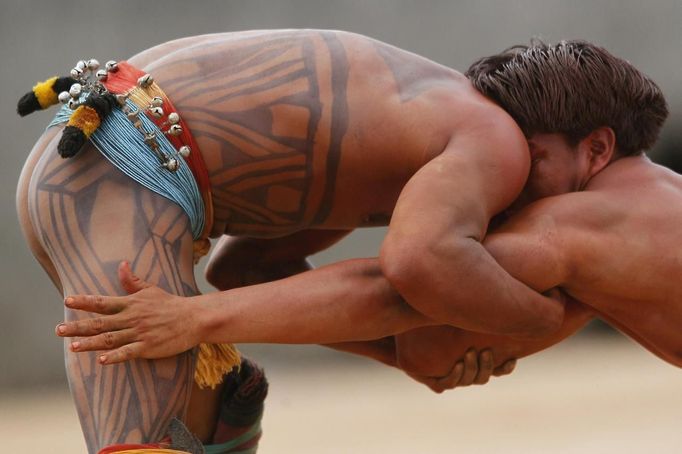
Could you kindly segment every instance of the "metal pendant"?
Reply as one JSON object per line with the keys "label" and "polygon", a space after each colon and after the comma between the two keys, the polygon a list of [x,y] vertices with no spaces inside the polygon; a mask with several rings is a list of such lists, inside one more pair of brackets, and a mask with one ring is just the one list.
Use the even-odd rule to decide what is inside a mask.
{"label": "metal pendant", "polygon": [[150,107],[148,110],[152,116],[156,118],[160,118],[163,117],[164,113],[163,109],[160,107]]}
{"label": "metal pendant", "polygon": [[189,146],[185,145],[181,147],[180,147],[178,151],[180,155],[184,158],[188,158],[191,152],[191,150]]}
{"label": "metal pendant", "polygon": [[148,88],[154,81],[153,77],[149,74],[145,74],[138,79],[137,84],[142,88]]}
{"label": "metal pendant", "polygon": [[65,104],[71,99],[71,95],[66,91],[61,91],[58,96],[58,100],[63,104]]}
{"label": "metal pendant", "polygon": [[177,124],[173,124],[168,130],[167,133],[173,136],[177,136],[181,134],[182,134],[183,130],[181,126]]}
{"label": "metal pendant", "polygon": [[169,170],[174,172],[178,170],[179,166],[179,164],[178,160],[174,158],[171,158],[162,165],[165,167]]}
{"label": "metal pendant", "polygon": [[80,95],[82,91],[82,87],[80,83],[75,83],[73,84],[72,84],[69,90],[69,93],[72,98],[76,98],[77,99]]}

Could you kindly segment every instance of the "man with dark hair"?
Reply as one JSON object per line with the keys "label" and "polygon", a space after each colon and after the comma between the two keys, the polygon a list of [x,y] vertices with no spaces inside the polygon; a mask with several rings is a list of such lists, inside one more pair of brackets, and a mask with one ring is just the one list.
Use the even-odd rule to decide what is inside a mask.
{"label": "man with dark hair", "polygon": [[[515,118],[527,136],[533,165],[525,188],[506,214],[517,213],[481,242],[494,259],[513,276],[539,292],[552,291],[565,307],[562,327],[547,335],[527,340],[471,327],[477,322],[484,326],[490,313],[501,314],[510,303],[523,312],[528,302],[508,292],[506,301],[497,302],[499,280],[480,255],[453,283],[452,269],[461,257],[446,255],[453,231],[434,236],[434,227],[425,221],[415,234],[418,247],[402,244],[405,262],[386,263],[382,269],[386,278],[408,303],[432,298],[432,305],[417,306],[428,317],[416,318],[399,298],[377,294],[371,305],[339,291],[330,268],[318,275],[331,289],[310,291],[306,274],[275,283],[196,298],[203,307],[197,329],[187,335],[195,343],[200,340],[251,342],[323,342],[360,340],[405,332],[380,341],[346,345],[398,366],[438,391],[475,380],[476,362],[468,348],[492,349],[495,366],[550,346],[574,332],[596,315],[630,335],[648,349],[670,363],[682,367],[682,311],[676,301],[682,296],[674,279],[682,270],[676,249],[668,247],[682,239],[676,226],[682,218],[682,177],[651,162],[642,152],[653,144],[668,111],[659,88],[631,65],[586,42],[564,42],[552,47],[539,43],[478,61],[466,73],[479,90],[504,107]],[[154,325],[189,316],[191,305],[179,298],[163,297],[159,289],[148,289],[125,298],[104,298],[98,307],[89,297],[71,297],[71,306],[108,314],[101,322],[111,330],[120,330],[145,320],[145,329],[132,328],[139,347],[133,354],[152,357],[177,351]],[[172,315],[143,315],[141,308],[151,304],[153,298],[172,302]],[[395,229],[401,233],[404,214],[396,208],[383,251],[394,247]],[[86,326],[68,325],[70,335],[94,335]],[[81,348],[104,348],[100,336],[81,342]],[[428,209],[429,201],[415,200],[410,208],[418,213]],[[380,301],[406,312],[402,316],[376,302]],[[478,273],[490,273],[490,283]],[[466,312],[465,322],[456,320]],[[126,270],[124,280],[133,278]],[[352,323],[356,316],[362,327]],[[446,326],[428,326],[440,322]]]}
{"label": "man with dark hair", "polygon": [[[495,56],[478,60],[466,73],[478,90],[504,108],[528,136],[532,167],[526,186],[513,204],[497,218],[521,211],[496,231],[481,241],[488,251],[510,274],[540,292],[560,288],[562,295],[553,294],[566,306],[562,326],[550,335],[529,341],[495,335],[491,318],[511,332],[518,326],[503,313],[521,314],[528,310],[528,302],[508,289],[501,296],[499,285],[505,281],[483,255],[474,255],[464,247],[453,248],[455,228],[429,213],[433,206],[445,207],[458,200],[452,191],[442,205],[409,195],[409,183],[400,198],[410,209],[397,206],[382,253],[382,274],[408,304],[427,316],[416,317],[397,295],[376,293],[373,303],[344,294],[329,279],[343,280],[345,274],[332,272],[334,265],[318,271],[314,281],[324,281],[328,289],[315,296],[307,284],[313,272],[272,284],[201,297],[210,316],[188,338],[256,342],[333,342],[378,338],[404,330],[392,340],[343,345],[398,365],[438,390],[450,387],[462,379],[463,363],[454,369],[450,358],[464,358],[468,347],[493,347],[497,365],[551,345],[583,326],[595,313],[628,333],[665,360],[680,366],[678,326],[681,312],[667,300],[675,285],[669,278],[679,271],[674,252],[665,271],[646,263],[663,257],[658,242],[668,245],[677,233],[673,222],[659,222],[676,215],[667,208],[678,204],[682,183],[677,175],[651,163],[641,152],[653,145],[667,114],[665,98],[653,82],[628,63],[591,44],[578,40],[551,46],[536,41],[530,46],[517,46]],[[233,255],[246,259],[250,256],[226,240],[213,257],[208,271],[212,282],[222,289],[239,287],[234,282],[252,270],[234,273]],[[136,303],[159,297],[156,288],[125,298],[103,299],[101,313],[120,312],[137,320]],[[141,340],[138,350],[126,350],[134,356],[154,356],[173,352],[168,343],[152,342],[158,331],[131,336]],[[127,327],[120,314],[102,318],[104,325],[113,330]],[[86,297],[70,298],[73,307],[96,310]],[[97,337],[80,343],[81,349],[103,348]],[[362,326],[337,322],[349,313],[363,321]],[[69,334],[97,334],[83,327],[67,326]],[[471,352],[467,361],[469,381],[477,374]],[[417,214],[430,221],[413,228],[409,221]],[[470,221],[470,217],[448,210],[445,217]],[[265,261],[270,266],[290,264],[291,254],[284,261]],[[179,302],[172,307],[184,314],[190,306]],[[407,330],[440,322],[450,325]],[[444,185],[451,184],[451,174],[445,173]],[[267,322],[255,329],[252,319]],[[111,354],[112,361],[120,359],[117,350]],[[434,184],[431,198],[440,196]],[[459,269],[461,261],[472,268]],[[494,334],[475,334],[472,330]]]}
{"label": "man with dark hair", "polygon": [[[247,32],[196,37],[164,44],[134,57],[130,63],[151,73],[190,129],[206,164],[213,208],[211,236],[224,236],[207,267],[209,281],[226,292],[183,299],[133,277],[127,264],[119,267],[123,285],[117,285],[114,263],[127,258],[145,281],[152,281],[176,294],[196,295],[191,265],[192,239],[201,233],[201,222],[191,223],[173,203],[126,179],[94,151],[77,153],[73,163],[54,158],[60,131],[51,129],[37,145],[22,175],[18,199],[22,225],[33,251],[65,295],[69,321],[56,329],[60,336],[88,336],[70,343],[67,366],[91,450],[108,443],[159,438],[170,416],[182,414],[189,398],[187,380],[193,366],[187,354],[172,360],[130,363],[152,374],[149,379],[121,371],[121,364],[102,369],[102,365],[137,358],[163,358],[191,348],[197,341],[347,343],[336,346],[401,365],[414,339],[432,337],[408,330],[444,324],[472,331],[525,338],[567,335],[586,318],[555,291],[549,297],[539,293],[562,283],[531,288],[498,263],[483,245],[492,218],[503,215],[526,185],[525,200],[578,190],[618,156],[615,124],[596,122],[573,148],[558,140],[563,132],[538,128],[527,138],[509,113],[483,94],[463,75],[400,49],[351,33],[306,30]],[[356,227],[389,224],[379,258],[349,260],[311,271],[306,257],[332,245]],[[142,382],[162,385],[143,396],[151,404],[140,419],[124,417],[135,408],[114,406],[111,397],[91,393],[95,389],[106,389],[99,378],[118,377],[124,389]],[[601,65],[630,66],[620,59],[582,61],[586,51],[568,52],[569,43],[561,43],[567,61],[591,75]],[[585,84],[581,93],[557,83],[558,103],[574,96],[589,98],[594,90]],[[80,128],[99,144],[98,132],[84,127],[86,116],[74,116],[66,127]],[[638,81],[624,76],[612,90],[616,105],[622,91]],[[118,220],[112,231],[110,213],[140,213],[140,218]],[[141,289],[130,297],[76,297],[80,293],[122,294]],[[42,85],[32,106],[51,100]],[[73,308],[111,314],[102,318],[82,315]],[[656,111],[659,97],[635,108]],[[177,170],[179,163],[165,159],[164,168]],[[163,116],[165,112],[150,103],[148,111]],[[138,80],[143,90],[151,81],[146,75]],[[92,398],[104,399],[105,405],[93,405]],[[127,107],[135,125],[140,117]],[[645,133],[657,135],[660,123]],[[79,352],[112,350],[99,355]],[[140,421],[153,423],[138,431]]]}

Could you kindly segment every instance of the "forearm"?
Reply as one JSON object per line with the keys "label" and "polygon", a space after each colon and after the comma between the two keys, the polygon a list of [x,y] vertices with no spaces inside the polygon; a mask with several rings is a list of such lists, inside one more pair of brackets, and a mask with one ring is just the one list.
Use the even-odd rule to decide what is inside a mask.
{"label": "forearm", "polygon": [[556,332],[544,337],[535,339],[523,339],[475,332],[444,326],[431,327],[414,330],[395,336],[397,365],[409,373],[421,376],[441,377],[448,374],[456,362],[464,361],[465,353],[471,349],[478,351],[486,350],[491,351],[495,369],[510,360],[525,357],[550,347],[568,337],[584,326],[592,317],[591,310],[573,300],[566,304],[565,317],[561,326]]}
{"label": "forearm", "polygon": [[[213,284],[218,289],[222,291],[244,286],[260,284],[286,278],[315,268],[305,257],[300,259],[274,262],[260,261],[260,263],[242,263],[240,268],[230,270],[224,269],[215,274]],[[393,335],[376,340],[345,342],[321,345],[335,350],[365,357],[396,368],[395,341]]]}
{"label": "forearm", "polygon": [[387,337],[371,341],[344,342],[342,343],[326,344],[325,346],[333,349],[366,357],[380,362],[388,366],[397,367],[395,340],[394,336]]}
{"label": "forearm", "polygon": [[514,278],[499,265],[476,239],[460,239],[448,239],[441,243],[435,242],[418,250],[404,247],[398,253],[394,252],[399,246],[385,246],[382,250],[382,268],[390,281],[408,303],[429,317],[441,323],[469,330],[493,334],[522,336],[542,336],[559,328],[563,315],[563,307],[560,302],[545,297]]}
{"label": "forearm", "polygon": [[197,311],[200,329],[199,337],[202,342],[217,343],[222,342],[245,343],[255,342],[272,343],[316,343],[325,344],[352,341],[372,340],[392,335],[415,327],[428,325],[433,322],[408,305],[382,275],[377,259],[357,259],[340,262],[281,280],[217,293],[205,294],[192,299],[201,306]]}
{"label": "forearm", "polygon": [[549,335],[534,339],[520,339],[507,336],[499,336],[473,332],[461,331],[457,337],[460,346],[459,350],[462,356],[467,349],[472,347],[478,350],[488,349],[492,351],[496,368],[511,359],[519,359],[536,353],[551,347],[569,337],[582,328],[593,318],[593,313],[585,306],[580,303],[571,300],[565,306],[565,316],[563,322],[558,330]]}

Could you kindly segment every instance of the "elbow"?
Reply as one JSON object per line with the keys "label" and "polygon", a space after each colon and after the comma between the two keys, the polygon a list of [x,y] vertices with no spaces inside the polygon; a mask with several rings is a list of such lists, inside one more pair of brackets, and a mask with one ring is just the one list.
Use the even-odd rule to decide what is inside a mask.
{"label": "elbow", "polygon": [[388,235],[381,247],[379,258],[379,263],[382,274],[394,289],[404,297],[413,294],[415,285],[419,281],[418,276],[422,272],[423,266],[418,259],[418,247],[413,243],[398,240]]}
{"label": "elbow", "polygon": [[379,265],[384,278],[401,297],[406,305],[422,314],[439,319],[443,309],[441,299],[426,296],[432,294],[431,289],[437,287],[438,274],[436,270],[434,258],[430,254],[432,246],[421,241],[397,241],[388,237],[382,245],[379,257]]}

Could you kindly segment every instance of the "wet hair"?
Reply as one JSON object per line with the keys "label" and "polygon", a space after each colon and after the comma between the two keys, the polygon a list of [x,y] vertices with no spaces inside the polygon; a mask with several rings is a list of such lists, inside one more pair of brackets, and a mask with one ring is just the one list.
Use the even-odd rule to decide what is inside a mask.
{"label": "wet hair", "polygon": [[588,42],[578,40],[564,41],[552,46],[534,38],[530,44],[513,46],[496,55],[479,59],[467,70],[466,75],[477,89],[504,109],[517,121],[527,138],[536,133],[562,133],[572,147],[595,129],[606,126],[615,131],[617,152],[623,155],[634,155],[652,147],[668,114],[666,101],[659,87],[649,78],[628,62],[612,55],[604,49]]}

